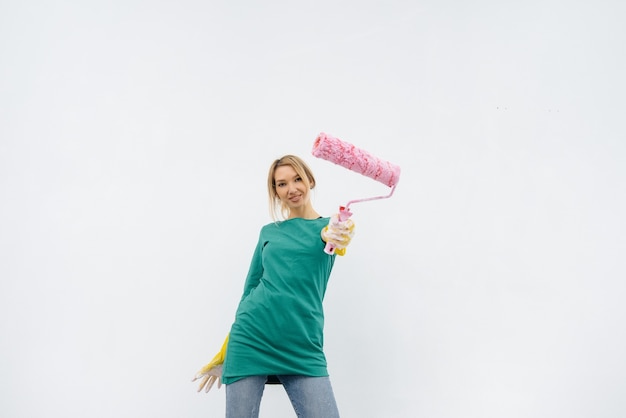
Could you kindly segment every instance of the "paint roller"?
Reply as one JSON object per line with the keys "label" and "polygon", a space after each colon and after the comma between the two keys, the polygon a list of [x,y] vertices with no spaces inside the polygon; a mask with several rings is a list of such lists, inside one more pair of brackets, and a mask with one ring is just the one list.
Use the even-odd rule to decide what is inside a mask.
{"label": "paint roller", "polygon": [[[388,198],[392,196],[394,192],[400,176],[400,167],[387,161],[380,159],[366,151],[332,136],[322,132],[316,138],[313,146],[312,153],[315,157],[323,159],[373,179],[391,188],[390,194],[386,195],[357,199],[349,201],[345,206],[340,206],[338,217],[340,221],[346,221],[352,214],[349,209],[351,204],[361,202]],[[335,247],[328,242],[324,251],[328,254],[334,254]]]}

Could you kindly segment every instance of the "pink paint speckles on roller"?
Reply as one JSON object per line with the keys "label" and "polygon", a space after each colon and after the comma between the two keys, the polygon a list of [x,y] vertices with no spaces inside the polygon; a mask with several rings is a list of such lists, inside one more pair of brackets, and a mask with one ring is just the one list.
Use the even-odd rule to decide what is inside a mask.
{"label": "pink paint speckles on roller", "polygon": [[371,178],[388,186],[393,187],[398,183],[400,175],[400,167],[389,162],[382,160],[363,150],[324,133],[320,133],[314,143],[312,152],[315,157],[329,161],[353,171]]}

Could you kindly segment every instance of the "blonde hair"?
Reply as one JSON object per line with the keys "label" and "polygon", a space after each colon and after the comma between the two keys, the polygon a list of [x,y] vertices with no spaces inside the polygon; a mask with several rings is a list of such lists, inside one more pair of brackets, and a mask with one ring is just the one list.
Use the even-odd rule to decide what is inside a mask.
{"label": "blonde hair", "polygon": [[267,180],[270,214],[273,220],[277,221],[279,217],[287,219],[289,215],[289,209],[280,199],[276,191],[275,177],[275,172],[278,167],[285,166],[291,166],[301,178],[307,188],[313,189],[315,186],[315,178],[310,168],[301,158],[294,155],[286,155],[275,160],[270,167]]}

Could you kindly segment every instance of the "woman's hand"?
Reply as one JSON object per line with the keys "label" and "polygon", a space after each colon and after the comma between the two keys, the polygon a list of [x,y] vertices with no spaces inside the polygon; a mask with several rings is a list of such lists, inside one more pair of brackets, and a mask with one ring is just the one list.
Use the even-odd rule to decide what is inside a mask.
{"label": "woman's hand", "polygon": [[212,387],[216,381],[218,390],[221,386],[221,380],[223,364],[215,365],[209,363],[201,369],[198,372],[192,380],[192,382],[197,380],[202,379],[199,386],[197,391],[200,392],[204,389],[207,393]]}
{"label": "woman's hand", "polygon": [[193,382],[199,379],[202,379],[198,388],[198,392],[205,390],[207,393],[217,381],[217,389],[221,387],[221,382],[223,363],[225,358],[229,335],[227,335],[221,349],[210,362],[198,371],[192,380]]}
{"label": "woman's hand", "polygon": [[322,229],[321,233],[322,239],[333,247],[335,253],[341,256],[345,254],[345,250],[354,235],[355,223],[349,218],[342,220],[341,213],[339,213],[332,216],[327,226]]}

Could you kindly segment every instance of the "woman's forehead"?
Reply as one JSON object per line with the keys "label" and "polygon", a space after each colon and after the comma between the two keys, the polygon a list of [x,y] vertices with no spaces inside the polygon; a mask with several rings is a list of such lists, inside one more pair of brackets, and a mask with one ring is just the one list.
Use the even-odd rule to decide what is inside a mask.
{"label": "woman's forehead", "polygon": [[283,165],[285,166],[278,166],[274,172],[274,179],[277,180],[285,180],[293,178],[298,176],[298,174],[292,166],[288,165]]}

